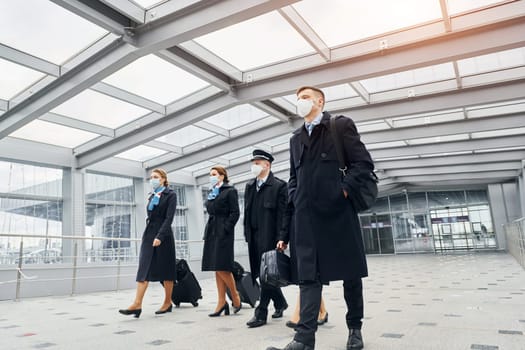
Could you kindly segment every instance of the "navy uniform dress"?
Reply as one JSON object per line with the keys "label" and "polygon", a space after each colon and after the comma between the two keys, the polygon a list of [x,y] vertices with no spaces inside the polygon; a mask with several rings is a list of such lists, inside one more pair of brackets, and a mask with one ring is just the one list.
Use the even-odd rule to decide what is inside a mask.
{"label": "navy uniform dress", "polygon": [[[160,193],[159,203],[150,210],[147,211],[147,225],[143,234],[139,260],[139,266],[136,278],[136,281],[176,281],[176,264],[174,234],[171,226],[174,218],[177,200],[176,193],[171,189],[167,187]],[[157,247],[152,246],[155,238],[159,239],[162,243]],[[152,194],[149,199],[148,204],[152,200],[153,196]]]}
{"label": "navy uniform dress", "polygon": [[232,271],[234,258],[234,227],[238,220],[240,215],[237,190],[232,186],[224,184],[219,188],[219,193],[215,199],[208,200],[205,204],[209,217],[205,230],[204,237],[204,244],[202,262],[202,271]]}

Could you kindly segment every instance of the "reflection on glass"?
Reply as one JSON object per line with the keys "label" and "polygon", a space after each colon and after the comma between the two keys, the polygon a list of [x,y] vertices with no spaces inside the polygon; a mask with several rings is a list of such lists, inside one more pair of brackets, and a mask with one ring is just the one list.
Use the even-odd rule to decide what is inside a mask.
{"label": "reflection on glass", "polygon": [[22,263],[58,263],[62,261],[61,250],[63,241],[49,238],[47,236],[62,236],[62,170],[36,166],[0,161],[0,176],[3,180],[0,184],[0,233],[14,235],[10,237],[0,237],[0,264],[17,264],[21,261],[19,252],[21,240],[20,235],[39,235],[43,238],[23,238]]}

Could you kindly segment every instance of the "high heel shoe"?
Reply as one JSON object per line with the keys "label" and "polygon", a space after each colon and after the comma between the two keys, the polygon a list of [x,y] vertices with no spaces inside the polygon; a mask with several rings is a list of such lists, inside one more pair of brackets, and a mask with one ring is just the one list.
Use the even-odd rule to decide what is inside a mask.
{"label": "high heel shoe", "polygon": [[328,313],[326,313],[324,318],[320,319],[317,320],[317,324],[319,325],[323,325],[323,324],[328,322]]}
{"label": "high heel shoe", "polygon": [[127,309],[120,309],[119,312],[120,313],[124,315],[134,315],[135,318],[139,318],[142,311],[142,309],[135,309],[131,310]]}
{"label": "high heel shoe", "polygon": [[167,309],[163,310],[159,309],[160,310],[155,311],[155,314],[162,314],[170,312],[172,312],[172,305],[170,305]]}
{"label": "high heel shoe", "polygon": [[207,316],[212,317],[217,317],[221,315],[224,310],[225,315],[229,315],[230,313],[229,306],[226,302],[223,307],[216,312],[212,313]]}
{"label": "high heel shoe", "polygon": [[238,307],[234,306],[233,301],[232,303],[233,313],[235,314],[239,312],[242,308],[242,302],[240,302]]}

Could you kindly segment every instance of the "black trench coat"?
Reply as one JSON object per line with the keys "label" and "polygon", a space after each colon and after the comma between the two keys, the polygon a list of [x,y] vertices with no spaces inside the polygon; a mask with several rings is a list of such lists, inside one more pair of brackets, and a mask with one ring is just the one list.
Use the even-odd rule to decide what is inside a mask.
{"label": "black trench coat", "polygon": [[[288,201],[287,187],[287,183],[282,180],[277,178],[270,172],[269,176],[258,192],[256,189],[256,178],[246,184],[245,191],[244,230],[245,237],[249,250],[250,271],[254,280],[259,276],[260,270],[261,255],[265,252],[276,248],[277,241],[287,239],[288,233],[288,226],[289,220],[285,219]],[[256,235],[252,230],[252,211],[256,211],[258,220]],[[258,202],[260,207],[253,207],[253,200],[255,195],[263,197]]]}
{"label": "black trench coat", "polygon": [[205,228],[203,253],[202,262],[202,271],[232,271],[234,258],[234,227],[238,220],[240,215],[237,190],[233,187],[224,183],[220,188],[218,196],[215,199],[206,201],[205,205],[209,216],[209,218]]}
{"label": "black trench coat", "polygon": [[[139,258],[139,265],[136,278],[136,281],[176,281],[176,263],[174,237],[171,225],[173,221],[175,213],[177,201],[176,193],[168,187],[161,194],[159,202],[151,211],[147,209],[147,225],[143,235]],[[155,237],[161,241],[161,245],[157,247],[152,246]],[[153,196],[151,195],[148,200],[148,204]]]}
{"label": "black trench coat", "polygon": [[330,115],[325,112],[319,125],[314,128],[312,135],[308,136],[306,129],[302,126],[294,132],[290,140],[290,162],[289,197],[294,209],[293,225],[294,229],[290,242],[293,268],[294,266],[297,281],[311,281],[319,278],[323,283],[338,280],[345,280],[366,277],[368,273],[360,225],[357,214],[348,199],[344,197],[343,188],[351,197],[356,190],[353,186],[352,172],[358,168],[373,170],[373,163],[369,153],[361,141],[355,125],[351,119],[339,116],[335,123],[344,140],[344,146],[347,162],[350,166],[348,175],[343,179],[339,170],[337,156],[330,130]]}

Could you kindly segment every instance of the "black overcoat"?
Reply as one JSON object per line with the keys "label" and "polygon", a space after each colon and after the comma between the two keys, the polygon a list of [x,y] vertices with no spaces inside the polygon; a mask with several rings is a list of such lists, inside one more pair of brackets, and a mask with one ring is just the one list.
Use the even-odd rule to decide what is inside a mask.
{"label": "black overcoat", "polygon": [[[171,189],[167,187],[161,193],[159,203],[151,211],[147,209],[147,225],[143,235],[139,258],[139,265],[137,273],[136,281],[176,281],[176,265],[175,248],[173,231],[171,226],[175,215],[177,200],[176,193]],[[155,238],[159,239],[161,242],[160,246],[154,248],[152,245]],[[148,202],[152,199],[153,195],[150,195]]]}
{"label": "black overcoat", "polygon": [[205,205],[209,216],[205,229],[204,238],[204,244],[202,262],[202,271],[232,271],[234,258],[234,227],[238,220],[240,215],[237,190],[233,187],[224,183],[220,188],[219,193],[215,199],[206,201]]}
{"label": "black overcoat", "polygon": [[355,191],[352,175],[358,169],[373,170],[373,161],[361,140],[354,123],[350,118],[338,117],[335,124],[343,137],[346,161],[350,166],[348,174],[344,179],[339,170],[336,151],[330,129],[330,115],[325,112],[319,125],[315,126],[310,137],[303,125],[294,132],[290,140],[290,162],[289,197],[294,209],[293,223],[294,231],[290,240],[292,260],[299,281],[314,281],[319,277],[322,282],[353,279],[367,276],[367,266],[358,216],[349,199],[344,197],[343,188],[352,196]]}
{"label": "black overcoat", "polygon": [[[276,248],[276,245],[279,240],[285,240],[288,234],[288,226],[289,220],[285,220],[285,216],[288,202],[287,186],[287,182],[275,177],[271,171],[258,193],[256,189],[256,178],[247,183],[245,188],[244,229],[245,239],[248,244],[249,252],[250,270],[254,281],[259,275],[261,255],[265,252]],[[257,231],[252,233],[252,225],[251,220],[253,211],[257,212]],[[257,202],[258,206],[254,206],[254,200],[255,196],[260,196]]]}

